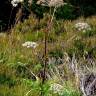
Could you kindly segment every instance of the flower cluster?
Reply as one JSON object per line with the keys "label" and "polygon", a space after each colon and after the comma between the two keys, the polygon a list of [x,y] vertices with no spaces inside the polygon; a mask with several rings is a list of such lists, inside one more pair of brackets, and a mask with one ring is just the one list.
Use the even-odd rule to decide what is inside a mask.
{"label": "flower cluster", "polygon": [[23,47],[31,48],[35,48],[39,45],[35,42],[28,41],[22,44]]}
{"label": "flower cluster", "polygon": [[12,0],[11,3],[13,6],[14,7],[15,7],[19,4],[17,3],[21,3],[25,0]]}
{"label": "flower cluster", "polygon": [[89,24],[88,23],[80,22],[75,24],[75,28],[79,31],[81,31],[85,32],[91,30],[91,28]]}
{"label": "flower cluster", "polygon": [[43,6],[55,7],[59,7],[65,4],[63,1],[64,0],[38,0],[37,3],[38,4],[42,5]]}
{"label": "flower cluster", "polygon": [[61,84],[54,83],[52,85],[51,83],[50,90],[54,91],[52,92],[55,93],[59,93],[57,94],[62,95],[63,86],[59,85]]}

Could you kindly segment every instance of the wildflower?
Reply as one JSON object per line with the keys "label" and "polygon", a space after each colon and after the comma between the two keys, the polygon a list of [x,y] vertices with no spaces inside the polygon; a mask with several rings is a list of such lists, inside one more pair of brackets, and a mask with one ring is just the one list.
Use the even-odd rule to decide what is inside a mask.
{"label": "wildflower", "polygon": [[13,6],[14,7],[15,7],[19,4],[17,3],[22,3],[24,1],[22,0],[12,0],[11,3]]}
{"label": "wildflower", "polygon": [[31,48],[35,48],[39,45],[35,42],[28,41],[22,44],[23,47]]}
{"label": "wildflower", "polygon": [[59,7],[65,4],[66,4],[68,3],[64,3],[63,0],[38,0],[37,3],[38,4],[44,6],[55,7]]}
{"label": "wildflower", "polygon": [[75,28],[79,31],[81,31],[85,32],[91,30],[91,28],[89,24],[88,23],[80,22],[75,24]]}
{"label": "wildflower", "polygon": [[51,90],[55,93],[58,93],[60,96],[62,94],[63,86],[59,85],[61,84],[53,83],[55,84],[51,84],[50,89]]}

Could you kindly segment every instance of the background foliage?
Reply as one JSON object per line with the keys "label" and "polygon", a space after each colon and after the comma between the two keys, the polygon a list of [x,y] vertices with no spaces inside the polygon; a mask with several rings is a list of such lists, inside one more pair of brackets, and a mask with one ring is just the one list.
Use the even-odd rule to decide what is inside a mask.
{"label": "background foliage", "polygon": [[[62,7],[57,9],[56,13],[55,15],[57,19],[74,19],[79,16],[86,16],[84,17],[96,14],[96,0],[94,0],[94,2],[91,0],[66,0],[64,1],[68,3],[68,5]],[[0,17],[0,30],[4,30],[8,28],[8,26],[9,26],[13,25],[15,21],[16,13],[18,12],[18,8],[20,8],[20,6],[19,6],[15,8],[13,8],[10,2],[11,2],[11,0],[5,1],[7,0],[1,0],[0,3],[0,14],[1,12]],[[50,9],[46,7],[43,7],[39,5],[36,4],[37,0],[33,0],[33,5],[32,3],[31,7],[29,7],[28,2],[27,0],[24,0],[23,12],[22,19],[21,21],[26,18],[27,18],[30,13],[31,12],[35,13],[34,14],[38,19],[43,18],[43,14],[46,12],[50,12],[48,10]],[[11,19],[10,17],[11,15]]]}

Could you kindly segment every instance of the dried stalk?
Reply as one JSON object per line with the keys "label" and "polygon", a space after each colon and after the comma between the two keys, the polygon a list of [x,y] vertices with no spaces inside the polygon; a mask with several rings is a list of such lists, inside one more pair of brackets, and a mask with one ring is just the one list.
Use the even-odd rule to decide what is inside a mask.
{"label": "dried stalk", "polygon": [[44,50],[44,56],[45,54],[44,58],[44,62],[43,73],[42,83],[43,85],[46,80],[46,74],[47,68],[46,70],[47,66],[47,46],[48,34],[51,28],[54,17],[54,15],[56,11],[56,7],[55,6],[52,17],[51,16],[51,21],[50,18],[47,26],[47,27],[45,31],[45,42],[44,47],[45,45]]}

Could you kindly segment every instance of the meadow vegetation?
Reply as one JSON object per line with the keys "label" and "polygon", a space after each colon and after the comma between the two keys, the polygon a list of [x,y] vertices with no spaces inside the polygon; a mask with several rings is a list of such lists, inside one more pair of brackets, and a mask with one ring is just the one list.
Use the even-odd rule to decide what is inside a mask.
{"label": "meadow vegetation", "polygon": [[[47,72],[46,74],[48,75],[46,83],[43,85],[41,85],[41,81],[40,72],[42,72],[42,66],[44,62],[44,33],[47,26],[47,23],[49,16],[48,14],[44,14],[47,15],[39,21],[34,17],[30,15],[28,19],[27,19],[22,23],[18,23],[15,27],[10,30],[9,34],[5,33],[0,33],[0,96],[41,96],[41,92],[43,92],[45,96],[82,96],[82,92],[80,88],[80,85],[79,78],[75,76],[75,74],[74,70],[71,70],[69,66],[68,59],[72,60],[75,54],[75,60],[77,60],[78,64],[78,68],[89,66],[93,68],[90,63],[89,65],[89,60],[93,60],[96,65],[96,16],[88,17],[89,18],[80,17],[75,20],[55,20],[54,18],[53,23],[50,31],[48,34],[48,39],[47,48],[48,52],[47,55],[49,62],[48,60]],[[84,31],[78,31],[74,26],[74,25],[79,22],[86,22],[91,26],[91,30],[83,32]],[[51,90],[50,91],[50,86],[55,83],[56,83],[62,86],[62,94],[59,94],[59,92],[56,93]],[[27,42],[28,41],[36,42],[39,45],[35,48],[27,48],[22,46],[23,43]],[[95,74],[96,73],[95,69],[96,67],[95,65],[94,70]],[[87,70],[82,70],[85,71]]]}

